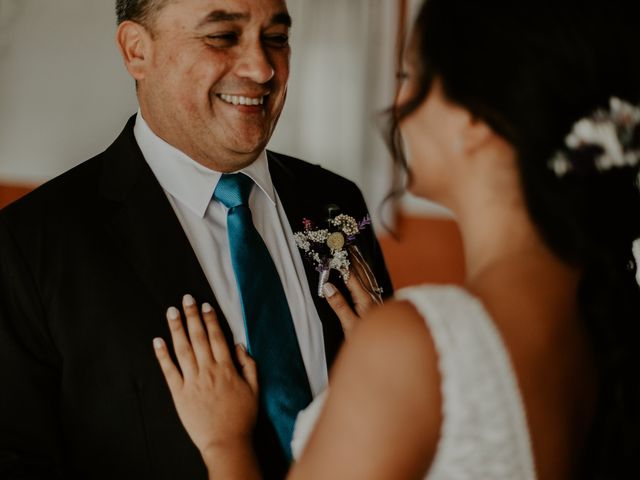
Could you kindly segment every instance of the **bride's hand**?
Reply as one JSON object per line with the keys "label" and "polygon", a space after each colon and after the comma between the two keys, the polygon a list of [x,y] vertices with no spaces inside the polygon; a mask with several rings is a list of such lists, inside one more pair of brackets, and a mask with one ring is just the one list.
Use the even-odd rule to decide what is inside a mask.
{"label": "bride's hand", "polygon": [[373,273],[356,246],[349,246],[350,276],[345,283],[351,295],[355,309],[355,311],[351,308],[347,301],[334,285],[328,283],[324,287],[323,292],[328,302],[340,320],[346,340],[348,340],[360,317],[371,308],[383,304],[382,290],[378,285]]}
{"label": "bride's hand", "polygon": [[179,417],[191,438],[205,459],[209,456],[215,456],[215,451],[231,448],[246,448],[250,445],[258,411],[258,383],[255,363],[241,346],[236,347],[237,358],[242,371],[238,372],[212,307],[206,303],[202,307],[202,321],[195,300],[187,294],[182,301],[189,336],[185,333],[179,311],[172,307],[167,311],[167,318],[179,369],[174,363],[163,340],[158,338],[153,342],[156,355],[174,401]]}

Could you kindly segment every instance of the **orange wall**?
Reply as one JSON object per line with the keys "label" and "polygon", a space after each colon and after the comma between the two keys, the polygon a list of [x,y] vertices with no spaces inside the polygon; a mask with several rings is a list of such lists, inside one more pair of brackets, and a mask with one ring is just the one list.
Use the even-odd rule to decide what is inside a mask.
{"label": "orange wall", "polygon": [[401,215],[398,220],[397,227],[398,241],[389,235],[381,236],[380,241],[395,289],[422,283],[451,283],[461,285],[464,281],[465,270],[461,236],[458,227],[453,220],[415,216]]}
{"label": "orange wall", "polygon": [[12,202],[16,200],[27,193],[33,189],[33,186],[10,184],[0,184],[0,209]]}

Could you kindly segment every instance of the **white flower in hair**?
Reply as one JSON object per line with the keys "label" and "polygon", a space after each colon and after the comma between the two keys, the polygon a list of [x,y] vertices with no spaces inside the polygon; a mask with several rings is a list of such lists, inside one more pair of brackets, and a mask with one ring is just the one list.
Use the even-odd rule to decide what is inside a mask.
{"label": "white flower in hair", "polygon": [[629,126],[640,124],[640,109],[630,104],[623,101],[616,97],[612,97],[610,100],[610,107],[613,115],[620,120],[620,122]]}
{"label": "white flower in hair", "polygon": [[571,164],[564,154],[560,153],[556,153],[549,163],[550,168],[554,171],[555,175],[560,178],[565,176],[571,169]]}
{"label": "white flower in hair", "polygon": [[590,116],[581,119],[575,123],[570,134],[565,138],[565,148],[557,152],[549,162],[549,166],[559,178],[575,171],[585,172],[602,171],[628,166],[634,166],[640,164],[640,109],[613,96],[610,100],[609,110],[598,110]]}

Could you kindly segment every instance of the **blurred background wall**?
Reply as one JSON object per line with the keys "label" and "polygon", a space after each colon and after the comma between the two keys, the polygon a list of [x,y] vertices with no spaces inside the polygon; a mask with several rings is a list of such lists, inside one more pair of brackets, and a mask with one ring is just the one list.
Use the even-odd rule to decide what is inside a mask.
{"label": "blurred background wall", "polygon": [[[447,212],[435,205],[407,196],[399,202],[388,203],[384,215],[380,207],[390,187],[390,160],[381,136],[382,112],[393,103],[400,40],[423,0],[287,0],[294,23],[292,34],[293,57],[288,101],[269,148],[320,164],[353,180],[361,187],[374,216],[396,285],[403,285],[422,281],[461,282],[463,271],[459,234]],[[115,139],[129,116],[137,110],[133,81],[128,77],[114,43],[115,19],[114,0],[0,0],[0,207],[42,183],[101,151]],[[397,241],[383,231],[381,224],[383,214],[387,224],[394,225],[403,239]]]}
{"label": "blurred background wall", "polygon": [[132,83],[123,67],[113,41],[114,31],[113,2],[101,0],[0,0],[0,177],[14,182],[37,183],[47,180],[95,154],[109,145],[130,114],[135,112],[136,106]]}

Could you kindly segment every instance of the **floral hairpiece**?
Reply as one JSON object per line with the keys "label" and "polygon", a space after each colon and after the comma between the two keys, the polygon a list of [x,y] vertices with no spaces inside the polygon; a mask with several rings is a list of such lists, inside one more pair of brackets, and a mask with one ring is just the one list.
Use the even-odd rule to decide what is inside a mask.
{"label": "floral hairpiece", "polygon": [[304,257],[313,264],[320,275],[317,295],[324,298],[323,287],[328,280],[331,269],[338,271],[346,282],[350,275],[350,262],[347,247],[354,244],[357,236],[372,222],[368,215],[359,222],[351,216],[341,214],[327,220],[327,228],[316,228],[312,221],[305,218],[303,222],[304,230],[293,235],[299,249],[304,252]]}
{"label": "floral hairpiece", "polygon": [[554,157],[550,160],[549,165],[557,177],[561,178],[570,173],[577,172],[598,172],[610,170],[616,168],[637,166],[640,162],[640,108],[613,96],[610,100],[609,110],[600,109],[591,115],[583,118],[574,124],[571,133],[566,137],[564,148],[556,153]]}

